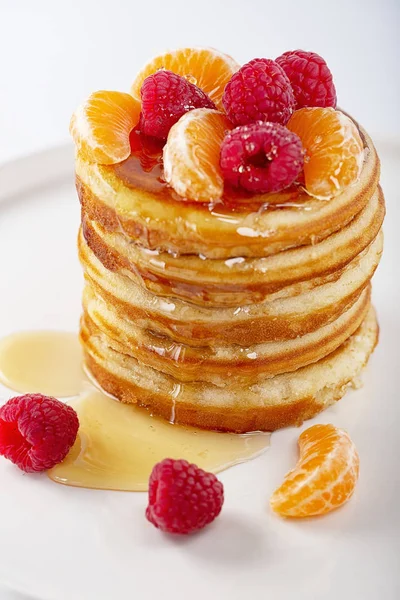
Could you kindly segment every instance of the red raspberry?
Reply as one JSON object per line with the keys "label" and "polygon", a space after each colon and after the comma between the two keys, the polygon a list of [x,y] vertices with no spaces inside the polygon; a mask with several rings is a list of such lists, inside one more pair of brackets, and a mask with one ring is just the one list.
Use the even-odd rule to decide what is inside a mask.
{"label": "red raspberry", "polygon": [[166,140],[170,129],[180,118],[185,113],[196,108],[216,108],[210,98],[199,88],[191,83],[186,79],[168,70],[161,70],[145,78],[141,90],[142,107],[141,120],[141,132],[147,135]]}
{"label": "red raspberry", "polygon": [[0,454],[14,463],[22,470],[26,472],[40,472],[51,468],[63,460],[74,443],[78,432],[79,424],[77,415],[73,408],[64,404],[58,400],[38,394],[28,394],[13,398],[0,408]]}
{"label": "red raspberry", "polygon": [[146,512],[146,516],[149,521],[164,532],[182,534],[188,534],[201,529],[214,520],[220,513],[224,499],[223,485],[215,476],[184,460],[164,459],[154,467],[149,480],[149,502]]}
{"label": "red raspberry", "polygon": [[220,164],[225,180],[236,186],[240,186],[253,193],[277,192],[291,185],[296,179],[302,169],[304,152],[300,138],[285,127],[276,123],[269,123],[260,122],[249,125],[238,127],[226,135],[221,146]]}
{"label": "red raspberry", "polygon": [[286,124],[292,114],[295,103],[293,92],[286,74],[274,60],[261,58],[253,60],[246,64],[237,72],[232,77],[226,86],[223,95],[222,102],[228,117],[234,124],[239,125],[252,123],[260,120]]}
{"label": "red raspberry", "polygon": [[309,107],[336,107],[336,92],[331,73],[324,59],[316,53],[299,50],[286,52],[275,60],[282,67],[290,81],[297,104],[296,108]]}

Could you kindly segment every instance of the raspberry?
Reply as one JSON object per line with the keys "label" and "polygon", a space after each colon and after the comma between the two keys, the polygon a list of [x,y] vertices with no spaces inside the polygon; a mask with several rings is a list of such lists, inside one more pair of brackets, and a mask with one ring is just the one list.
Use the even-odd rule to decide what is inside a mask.
{"label": "raspberry", "polygon": [[0,454],[14,463],[22,470],[26,472],[40,472],[51,468],[63,460],[74,443],[78,432],[79,424],[77,415],[73,408],[62,403],[54,398],[44,396],[40,394],[29,394],[13,398],[0,408]]}
{"label": "raspberry", "polygon": [[145,79],[141,88],[142,110],[140,126],[143,134],[166,140],[170,129],[180,118],[185,113],[196,108],[208,108],[215,109],[215,105],[203,91],[185,78],[166,70],[160,70]]}
{"label": "raspberry", "polygon": [[149,502],[146,512],[146,516],[149,521],[164,532],[182,534],[188,534],[201,529],[214,520],[220,513],[224,499],[223,485],[215,476],[184,460],[164,459],[154,467],[149,480]]}
{"label": "raspberry", "polygon": [[290,81],[294,94],[297,105],[296,108],[309,107],[336,107],[336,92],[331,73],[324,59],[316,53],[299,50],[286,52],[275,60],[282,67]]}
{"label": "raspberry", "polygon": [[221,147],[220,164],[225,180],[236,186],[241,186],[251,192],[263,193],[280,191],[293,183],[302,169],[304,152],[300,138],[285,127],[276,123],[269,123],[260,122],[238,127],[226,135]]}
{"label": "raspberry", "polygon": [[253,59],[232,76],[225,88],[222,102],[228,117],[234,124],[239,125],[252,123],[260,120],[286,124],[292,113],[295,103],[293,92],[286,74],[276,62],[270,59]]}

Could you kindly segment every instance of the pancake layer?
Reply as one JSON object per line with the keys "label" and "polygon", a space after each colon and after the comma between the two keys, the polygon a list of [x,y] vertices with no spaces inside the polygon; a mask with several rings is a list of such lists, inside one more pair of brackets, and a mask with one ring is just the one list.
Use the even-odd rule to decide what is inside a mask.
{"label": "pancake layer", "polygon": [[169,339],[137,326],[134,322],[122,318],[87,286],[84,293],[84,323],[88,330],[107,336],[110,347],[119,352],[135,358],[144,364],[170,375],[180,381],[206,381],[222,387],[235,383],[243,385],[253,383],[283,372],[288,372],[316,361],[333,351],[355,331],[364,319],[369,307],[370,291],[369,286],[352,307],[332,323],[304,336],[289,340],[259,344],[243,347],[238,345],[194,347],[186,344],[173,342]]}
{"label": "pancake layer", "polygon": [[151,250],[129,242],[129,238],[122,233],[108,232],[98,223],[85,216],[82,225],[83,233],[87,243],[106,268],[112,271],[124,272],[135,281],[140,280],[150,292],[163,296],[174,296],[204,306],[235,306],[259,302],[280,291],[280,297],[294,295],[333,279],[337,279],[343,269],[375,239],[381,228],[385,211],[382,189],[378,188],[366,206],[347,226],[318,243],[284,251],[268,257],[256,258],[237,257],[225,260],[217,259],[210,261],[196,255],[174,256],[166,252]]}
{"label": "pancake layer", "polygon": [[244,346],[271,341],[290,339],[307,334],[332,322],[353,305],[368,284],[379,262],[382,250],[382,233],[375,241],[346,268],[337,280],[324,284],[297,296],[230,308],[206,308],[175,298],[166,298],[152,294],[129,277],[106,269],[89,248],[80,234],[79,239],[79,254],[87,281],[103,299],[108,304],[112,304],[115,310],[123,317],[135,322],[140,327],[170,338],[174,341],[186,343],[190,345],[222,345],[237,344]]}

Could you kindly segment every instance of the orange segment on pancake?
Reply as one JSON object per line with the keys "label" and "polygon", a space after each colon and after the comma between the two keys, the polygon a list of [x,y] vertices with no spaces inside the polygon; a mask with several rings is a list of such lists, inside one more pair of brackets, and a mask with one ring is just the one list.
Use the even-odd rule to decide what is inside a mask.
{"label": "orange segment on pancake", "polygon": [[130,147],[129,134],[139,121],[140,111],[140,103],[128,94],[114,91],[100,91],[92,93],[85,102],[76,110],[71,119],[70,130],[77,148],[87,160],[104,164],[114,164],[125,160],[130,154]]}
{"label": "orange segment on pancake", "polygon": [[196,109],[187,113],[171,128],[164,150],[164,172],[166,180],[180,196],[189,200],[200,202],[209,202],[220,198],[223,192],[224,183],[219,164],[220,149],[222,141],[226,133],[231,127],[230,123],[222,113],[211,109]]}
{"label": "orange segment on pancake", "polygon": [[339,194],[348,186],[356,181],[360,177],[364,156],[363,144],[357,128],[353,121],[341,112],[331,108],[304,108],[294,112],[286,126],[299,136],[306,151],[306,156],[304,164],[305,188],[310,195],[322,199],[328,199]]}
{"label": "orange segment on pancake", "polygon": [[271,496],[270,503],[273,510],[280,515],[286,517],[305,517],[324,514],[337,508],[346,502],[353,494],[359,473],[359,457],[354,444],[346,432],[330,424],[312,426],[301,434],[298,441],[300,454],[299,460],[294,469],[287,474],[282,484]]}
{"label": "orange segment on pancake", "polygon": [[211,98],[218,108],[222,108],[221,99],[226,85],[234,73],[241,67],[233,58],[212,48],[183,48],[173,51],[167,52],[156,57],[145,65],[145,66],[138,74],[131,88],[131,93],[136,99],[140,100],[140,92],[144,79],[158,70],[163,69],[169,70],[182,76],[187,77],[190,82],[196,85],[204,91]]}

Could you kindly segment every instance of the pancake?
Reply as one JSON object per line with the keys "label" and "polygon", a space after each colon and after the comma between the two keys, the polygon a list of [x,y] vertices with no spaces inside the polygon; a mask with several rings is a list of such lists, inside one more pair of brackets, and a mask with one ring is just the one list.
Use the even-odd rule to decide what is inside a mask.
{"label": "pancake", "polygon": [[290,425],[300,425],[304,420],[312,417],[343,396],[347,388],[357,380],[378,340],[378,327],[374,311],[371,307],[360,328],[335,351],[317,362],[290,373],[281,374],[252,385],[220,388],[211,384],[195,382],[181,383],[172,377],[145,365],[134,358],[118,352],[109,346],[107,336],[103,334],[92,334],[83,323],[81,333],[87,370],[102,388],[122,401],[145,406],[154,413],[174,422],[210,429],[242,432],[258,430],[273,430]]}
{"label": "pancake", "polygon": [[175,298],[169,299],[154,295],[125,276],[106,269],[90,249],[80,233],[79,240],[79,256],[88,282],[106,303],[112,304],[120,316],[134,321],[143,329],[148,329],[159,335],[166,335],[175,341],[195,345],[210,345],[239,344],[246,347],[255,344],[286,339],[292,339],[311,332],[332,322],[353,305],[368,284],[379,262],[382,251],[383,237],[381,232],[374,242],[355,259],[343,272],[337,280],[317,287],[305,293],[292,297],[232,308],[211,308],[201,307]]}
{"label": "pancake", "polygon": [[210,205],[189,202],[179,196],[164,182],[161,146],[138,136],[139,148],[133,149],[130,158],[118,164],[105,166],[93,163],[76,153],[76,183],[81,206],[81,228],[78,239],[79,255],[85,278],[80,336],[88,373],[99,386],[123,402],[136,403],[173,422],[211,429],[231,431],[273,430],[290,425],[298,425],[343,396],[348,386],[355,382],[378,341],[378,325],[370,301],[372,277],[380,261],[383,245],[384,197],[379,185],[380,163],[369,136],[360,128],[364,146],[364,160],[360,179],[328,202],[309,197],[299,183],[275,194],[252,195],[225,187],[221,201]]}
{"label": "pancake", "polygon": [[180,382],[202,381],[211,383],[220,387],[252,384],[278,374],[292,371],[319,360],[339,347],[360,325],[369,309],[370,287],[366,289],[352,307],[332,323],[304,336],[291,340],[258,344],[245,348],[237,345],[227,346],[197,347],[175,342],[169,338],[155,335],[150,331],[141,329],[136,323],[122,318],[98,296],[95,295],[90,287],[86,286],[83,298],[83,326],[93,335],[105,335],[110,348],[122,354],[133,357],[143,364],[173,377]]}
{"label": "pancake", "polygon": [[[169,187],[159,182],[161,189],[156,192],[145,185],[146,173],[137,182],[138,156],[131,157],[119,165],[103,166],[86,161],[78,153],[76,160],[77,189],[84,214],[110,232],[123,232],[138,244],[151,250],[160,250],[179,255],[186,254],[203,255],[209,258],[229,259],[239,257],[264,257],[292,248],[320,241],[347,225],[368,203],[375,191],[379,180],[379,161],[372,142],[366,133],[361,130],[365,143],[365,159],[359,180],[334,198],[327,201],[312,199],[299,187],[292,191],[253,197],[251,205],[247,198],[235,198],[235,208],[221,204],[210,206],[179,200]],[[260,203],[260,210],[254,210],[254,202]],[[276,204],[281,206],[276,210],[271,210]]]}
{"label": "pancake", "polygon": [[250,258],[238,257],[226,260],[210,259],[193,255],[173,256],[166,252],[152,251],[135,244],[123,233],[109,232],[83,213],[82,218],[82,230],[87,243],[96,256],[108,270],[123,273],[155,294],[168,297],[175,297],[204,306],[236,306],[268,300],[273,293],[275,298],[297,295],[324,283],[338,279],[343,269],[363,251],[376,237],[381,227],[385,212],[382,190],[378,187],[366,206],[347,226],[316,244],[296,248],[263,258]]}

